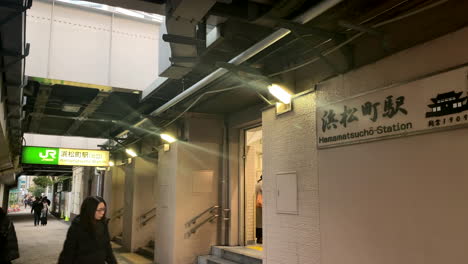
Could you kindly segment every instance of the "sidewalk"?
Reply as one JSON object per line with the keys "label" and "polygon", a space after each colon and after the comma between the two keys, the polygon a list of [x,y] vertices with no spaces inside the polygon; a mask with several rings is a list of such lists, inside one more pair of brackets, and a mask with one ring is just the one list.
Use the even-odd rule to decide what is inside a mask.
{"label": "sidewalk", "polygon": [[[66,223],[50,215],[49,217],[47,226],[34,226],[33,216],[30,212],[30,208],[26,209],[23,209],[19,212],[9,213],[9,217],[13,220],[15,227],[18,239],[20,254],[20,259],[13,261],[13,264],[55,264],[62,249],[63,245],[69,225]],[[123,252],[120,246],[113,244],[114,251],[119,264],[149,264],[154,263],[150,260],[135,254]]]}

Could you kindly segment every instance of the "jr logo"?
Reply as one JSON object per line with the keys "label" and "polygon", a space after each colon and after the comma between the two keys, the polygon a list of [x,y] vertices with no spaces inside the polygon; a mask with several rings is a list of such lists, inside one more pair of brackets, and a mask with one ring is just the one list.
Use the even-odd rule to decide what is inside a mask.
{"label": "jr logo", "polygon": [[44,159],[56,159],[57,152],[55,151],[57,150],[47,150],[46,149],[45,154],[42,152],[39,153],[39,156]]}

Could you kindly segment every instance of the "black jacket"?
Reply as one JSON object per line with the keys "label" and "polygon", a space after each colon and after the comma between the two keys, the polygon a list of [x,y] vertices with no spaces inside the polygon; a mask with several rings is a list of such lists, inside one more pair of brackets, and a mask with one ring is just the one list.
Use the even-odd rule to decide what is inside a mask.
{"label": "black jacket", "polygon": [[35,201],[32,206],[31,210],[31,214],[34,210],[34,213],[39,214],[40,214],[42,209],[43,209],[43,205],[41,201]]}
{"label": "black jacket", "polygon": [[58,264],[116,264],[117,262],[111,248],[110,239],[107,224],[102,221],[98,221],[96,225],[97,235],[94,235],[87,231],[80,223],[80,218],[78,215],[72,222],[67,234],[63,249],[58,260]]}
{"label": "black jacket", "polygon": [[19,252],[17,239],[15,229],[13,223],[5,216],[0,221],[0,263],[7,262],[19,258]]}

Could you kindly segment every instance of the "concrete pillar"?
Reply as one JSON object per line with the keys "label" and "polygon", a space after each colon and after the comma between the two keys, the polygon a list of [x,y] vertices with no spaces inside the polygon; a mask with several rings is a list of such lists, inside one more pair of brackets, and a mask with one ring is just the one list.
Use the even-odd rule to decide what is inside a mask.
{"label": "concrete pillar", "polygon": [[158,199],[158,208],[156,238],[156,262],[170,264],[195,263],[197,256],[209,254],[211,246],[217,244],[217,226],[216,221],[223,221],[219,218],[212,223],[206,223],[194,234],[188,236],[190,228],[210,217],[210,214],[206,214],[190,227],[186,227],[186,223],[205,210],[219,203],[218,190],[219,180],[221,176],[223,129],[223,120],[217,117],[190,115],[186,120],[185,126],[187,130],[188,142],[180,141],[171,144],[169,151],[160,150],[159,155],[159,176],[157,185]]}
{"label": "concrete pillar", "polygon": [[92,183],[94,176],[94,167],[77,167],[73,167],[72,185],[70,207],[70,219],[72,219],[76,216],[80,214],[80,210],[82,201],[88,196],[93,195],[92,188]]}
{"label": "concrete pillar", "polygon": [[109,224],[109,229],[111,238],[118,236],[122,233],[123,227],[123,217],[121,216],[117,218],[119,211],[124,208],[125,174],[124,168],[120,166],[116,166],[111,168],[111,170],[106,173],[104,183],[104,198],[107,203],[107,217],[111,218]]}
{"label": "concrete pillar", "polygon": [[0,207],[4,208],[4,207],[3,203],[4,199],[5,186],[2,184],[0,184]]}
{"label": "concrete pillar", "polygon": [[[143,224],[142,216],[155,208],[156,204],[154,196],[154,184],[157,173],[156,160],[148,160],[140,157],[132,158],[132,162],[125,167],[125,190],[123,223],[123,245],[126,250],[133,252],[139,248],[147,245],[150,240],[154,240],[155,218],[154,218]],[[148,217],[152,214],[149,212]]]}

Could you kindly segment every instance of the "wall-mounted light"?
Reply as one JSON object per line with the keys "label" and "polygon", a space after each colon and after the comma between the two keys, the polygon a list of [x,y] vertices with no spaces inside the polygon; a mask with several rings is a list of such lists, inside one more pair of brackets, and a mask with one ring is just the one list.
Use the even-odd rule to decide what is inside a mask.
{"label": "wall-mounted light", "polygon": [[126,149],[126,151],[125,149],[126,153],[132,157],[136,157],[138,155],[131,149]]}
{"label": "wall-mounted light", "polygon": [[112,167],[116,164],[112,161],[109,161],[109,166]]}
{"label": "wall-mounted light", "polygon": [[168,134],[162,133],[164,134],[160,134],[160,136],[161,138],[169,143],[172,143],[176,141],[176,139]]}
{"label": "wall-mounted light", "polygon": [[290,104],[291,102],[291,94],[290,94],[284,89],[278,85],[276,84],[272,84],[268,86],[268,89],[271,94],[280,101],[285,104]]}

